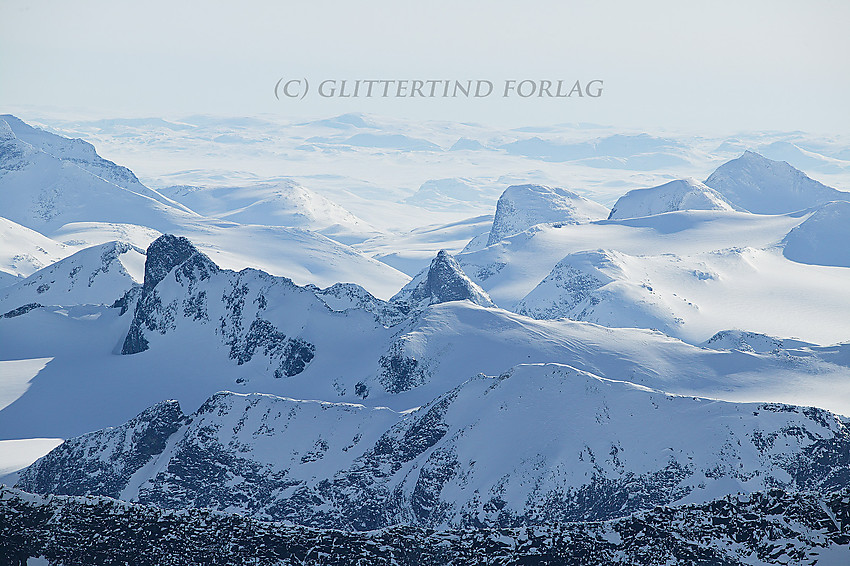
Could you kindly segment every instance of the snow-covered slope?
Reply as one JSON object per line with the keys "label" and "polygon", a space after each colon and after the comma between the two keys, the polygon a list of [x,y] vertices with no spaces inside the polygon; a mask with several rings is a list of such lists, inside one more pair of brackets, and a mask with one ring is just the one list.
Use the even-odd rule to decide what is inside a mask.
{"label": "snow-covered slope", "polygon": [[847,344],[823,348],[811,343],[766,354],[698,348],[649,330],[607,328],[583,322],[536,320],[495,308],[485,308],[466,300],[443,302],[407,314],[400,304],[381,301],[351,284],[320,290],[250,269],[237,273],[219,268],[184,240],[165,236],[148,250],[144,286],[137,303],[132,295],[116,308],[89,306],[34,309],[0,320],[0,360],[30,360],[35,366],[9,394],[8,406],[0,412],[0,430],[10,438],[65,437],[119,423],[163,399],[177,399],[186,406],[196,406],[216,391],[263,392],[299,399],[318,399],[383,406],[402,411],[423,404],[482,371],[493,376],[518,363],[564,362],[581,370],[683,394],[697,394],[736,400],[765,400],[817,405],[843,412],[850,410],[850,364]]}
{"label": "snow-covered slope", "polygon": [[493,214],[487,214],[449,223],[424,226],[402,234],[395,234],[376,237],[354,246],[358,251],[383,262],[413,277],[427,266],[437,250],[443,249],[451,253],[461,252],[474,237],[480,237],[485,243],[493,220]]}
{"label": "snow-covered slope", "polygon": [[[173,230],[183,221],[198,216],[128,177],[132,174],[122,168],[112,169],[99,163],[87,169],[96,156],[92,147],[84,142],[75,143],[71,140],[64,146],[61,137],[27,127],[25,139],[20,138],[8,123],[23,124],[10,119],[0,121],[0,193],[4,201],[3,216],[47,235],[68,222],[94,221],[133,224]],[[108,179],[127,181],[120,185]],[[46,150],[57,151],[58,156],[50,154]]]}
{"label": "snow-covered slope", "polygon": [[850,200],[850,193],[834,189],[810,178],[806,174],[783,161],[773,161],[751,151],[746,151],[742,156],[726,163],[709,176],[705,183],[720,194],[731,204],[753,213],[762,214],[781,214],[804,209],[835,200]]}
{"label": "snow-covered slope", "polygon": [[[487,292],[498,306],[540,317],[569,316],[611,325],[656,328],[697,345],[719,331],[736,328],[824,344],[846,341],[850,335],[850,304],[845,299],[850,279],[850,270],[795,263],[783,256],[778,246],[793,228],[804,221],[810,213],[775,216],[711,210],[703,211],[679,211],[642,218],[595,222],[581,225],[541,225],[479,251],[458,254],[457,259],[464,271]],[[609,245],[601,255],[597,252],[600,241]]]}
{"label": "snow-covered slope", "polygon": [[661,504],[701,502],[729,494],[774,488],[822,492],[839,489],[850,470],[845,456],[850,447],[850,430],[836,415],[818,409],[777,404],[738,404],[671,395],[625,382],[605,379],[561,364],[520,365],[497,377],[476,377],[407,415],[359,406],[299,401],[258,395],[216,394],[187,419],[171,401],[159,404],[122,426],[72,439],[20,474],[19,486],[28,491],[68,494],[101,494],[170,508],[209,507],[314,526],[366,530],[402,523],[435,527],[510,526],[620,517]]}
{"label": "snow-covered slope", "polygon": [[834,201],[821,206],[802,223],[791,230],[783,240],[783,253],[787,258],[800,263],[830,266],[850,267],[850,201]]}
{"label": "snow-covered slope", "polygon": [[232,187],[207,187],[175,186],[162,189],[161,193],[206,216],[224,219],[243,224],[256,224],[300,228],[315,231],[346,244],[362,241],[378,235],[378,231],[337,204],[292,180],[284,180],[277,183]]}
{"label": "snow-covered slope", "polygon": [[802,266],[788,261],[776,250],[767,251],[750,248],[733,248],[688,256],[668,254],[655,256],[633,256],[610,250],[597,250],[570,254],[558,263],[549,275],[516,305],[515,311],[537,318],[566,317],[614,327],[653,328],[696,345],[722,329],[736,328],[789,337],[794,336],[826,344],[847,340],[850,330],[841,320],[847,313],[843,298],[850,276],[846,270]]}
{"label": "snow-covered slope", "polygon": [[692,178],[675,180],[656,187],[632,190],[618,199],[612,208],[608,218],[613,219],[633,218],[681,210],[734,210],[733,206],[726,201],[721,195],[709,187]]}
{"label": "snow-covered slope", "polygon": [[0,287],[14,283],[20,278],[28,276],[40,269],[70,254],[72,249],[37,232],[10,220],[0,217],[0,266]]}
{"label": "snow-covered slope", "polygon": [[142,283],[145,259],[143,251],[123,242],[111,242],[82,250],[39,271],[12,286],[0,290],[0,314],[28,304],[53,305],[112,304],[119,299],[131,288]]}
{"label": "snow-covered slope", "polygon": [[[203,217],[140,184],[130,172],[96,156],[92,147],[84,142],[79,143],[23,125],[9,118],[26,135],[20,139],[6,121],[0,120],[0,194],[3,200],[3,213],[7,218],[44,234],[77,245],[95,245],[118,239],[143,249],[162,233],[187,234],[221,264],[233,268],[258,267],[277,274],[286,274],[301,283],[327,286],[339,282],[357,281],[374,293],[386,298],[393,294],[409,280],[407,276],[382,263],[317,233],[297,228],[245,225],[219,219]],[[58,157],[46,151],[57,151]]]}
{"label": "snow-covered slope", "polygon": [[[18,143],[10,144],[4,148],[5,157],[11,157],[10,153],[29,153],[28,147],[44,153],[58,159],[65,164],[72,164],[108,182],[153,199],[165,205],[181,208],[177,203],[166,198],[161,194],[143,185],[131,170],[99,156],[91,144],[81,139],[70,139],[30,126],[13,115],[0,115],[0,130],[6,133],[0,135],[7,139],[10,131]],[[6,164],[13,167],[14,161],[10,159]]]}
{"label": "snow-covered slope", "polygon": [[507,188],[498,200],[492,227],[486,245],[491,245],[540,223],[551,223],[578,224],[606,218],[609,211],[603,206],[566,189],[539,185],[515,185]]}

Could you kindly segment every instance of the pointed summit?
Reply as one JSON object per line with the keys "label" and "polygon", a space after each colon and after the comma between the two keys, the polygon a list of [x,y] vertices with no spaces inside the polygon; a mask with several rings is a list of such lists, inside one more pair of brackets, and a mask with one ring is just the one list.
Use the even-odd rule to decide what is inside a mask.
{"label": "pointed summit", "polygon": [[406,302],[412,306],[421,308],[430,305],[453,301],[468,300],[481,306],[490,307],[495,306],[486,292],[470,279],[464,272],[456,260],[446,250],[441,250],[432,261],[429,268],[419,273],[413,280],[390,300],[394,302]]}
{"label": "pointed summit", "polygon": [[148,342],[144,335],[144,329],[152,330],[158,327],[154,319],[164,307],[156,293],[156,286],[177,268],[181,269],[178,280],[183,279],[190,281],[209,278],[210,274],[219,271],[219,267],[205,255],[197,250],[187,238],[166,234],[151,243],[146,252],[144,283],[140,297],[135,309],[133,318],[122,348],[122,354],[135,354],[148,349]]}
{"label": "pointed summit", "polygon": [[740,157],[721,165],[704,183],[719,193],[732,204],[756,214],[782,214],[812,207],[836,200],[850,200],[850,193],[836,190],[810,178],[806,174],[783,161],[773,161],[755,152],[748,150]]}
{"label": "pointed summit", "polygon": [[146,295],[154,287],[175,267],[186,261],[193,255],[199,252],[187,238],[166,234],[153,241],[148,248],[146,256],[144,282],[144,291]]}

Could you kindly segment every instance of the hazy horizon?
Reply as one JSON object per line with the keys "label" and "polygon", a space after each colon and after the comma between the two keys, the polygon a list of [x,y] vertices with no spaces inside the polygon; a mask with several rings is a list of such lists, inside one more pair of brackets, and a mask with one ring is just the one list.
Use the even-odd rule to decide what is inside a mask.
{"label": "hazy horizon", "polygon": [[[467,121],[511,126],[587,122],[625,128],[708,130],[794,130],[838,134],[850,129],[845,100],[850,99],[850,75],[840,72],[840,64],[850,51],[850,41],[842,27],[850,15],[850,4],[823,1],[799,5],[786,2],[715,3],[691,7],[672,2],[642,3],[536,2],[519,7],[509,3],[473,2],[459,5],[443,2],[414,6],[378,1],[356,6],[319,2],[304,5],[254,4],[250,10],[213,2],[199,9],[160,1],[138,7],[93,1],[72,4],[47,2],[36,5],[7,5],[0,27],[0,112],[43,113],[133,117],[202,114],[245,116],[268,114],[293,120],[360,112],[422,120]],[[511,80],[605,82],[599,97],[377,98],[334,98],[276,99],[274,89],[279,79],[342,80],[488,80],[498,84]]]}

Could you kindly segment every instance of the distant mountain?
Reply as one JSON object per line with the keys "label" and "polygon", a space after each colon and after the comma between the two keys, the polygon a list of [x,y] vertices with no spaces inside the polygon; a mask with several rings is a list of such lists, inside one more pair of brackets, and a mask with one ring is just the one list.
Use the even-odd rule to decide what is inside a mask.
{"label": "distant mountain", "polygon": [[830,266],[850,267],[850,207],[850,201],[835,201],[820,206],[801,224],[790,231],[783,241],[783,253],[787,258],[800,263]]}
{"label": "distant mountain", "polygon": [[285,180],[277,183],[232,187],[197,187],[181,185],[161,189],[161,193],[206,216],[223,219],[243,224],[257,224],[307,229],[318,232],[346,244],[357,242],[380,235],[380,232],[335,203],[292,180]]}
{"label": "distant mountain", "polygon": [[485,307],[495,306],[487,294],[465,274],[455,259],[446,250],[441,250],[432,261],[428,269],[424,270],[418,275],[391,299],[392,302],[407,305],[411,308],[423,308],[431,305],[460,300],[468,300],[475,304]]}
{"label": "distant mountain", "polygon": [[810,178],[806,174],[783,161],[773,161],[751,151],[746,151],[742,156],[726,163],[709,176],[705,184],[719,193],[731,204],[756,214],[783,214],[808,208],[836,200],[850,200],[850,193],[834,189]]}
{"label": "distant mountain", "polygon": [[70,140],[31,128],[11,117],[0,119],[0,193],[3,197],[3,215],[11,220],[47,235],[68,223],[93,221],[132,224],[162,229],[176,230],[180,223],[197,215],[140,184],[129,171],[97,157],[92,146],[81,140]]}
{"label": "distant mountain", "polygon": [[564,188],[530,185],[515,185],[507,188],[497,202],[494,220],[487,242],[488,246],[498,242],[506,237],[519,233],[537,224],[549,223],[579,224],[608,217],[608,210],[603,206]]}
{"label": "distant mountain", "polygon": [[107,495],[167,508],[204,507],[324,528],[371,530],[401,523],[435,528],[508,527],[611,519],[663,505],[702,502],[724,496],[773,488],[824,494],[842,489],[850,475],[850,430],[840,418],[824,410],[779,404],[739,404],[672,395],[624,382],[605,379],[560,364],[520,365],[497,377],[477,376],[407,415],[355,405],[298,401],[264,395],[217,394],[187,417],[174,402],[162,402],[123,425],[69,440],[20,474],[19,488],[40,493]]}
{"label": "distant mountain", "polygon": [[143,251],[123,242],[111,242],[82,250],[38,271],[25,279],[9,287],[0,289],[0,314],[27,304],[54,305],[104,304],[111,305],[133,287],[142,283],[142,275],[144,271],[145,256]]}
{"label": "distant mountain", "polygon": [[692,178],[672,181],[653,188],[632,190],[617,200],[608,217],[610,219],[632,218],[682,210],[735,210],[734,206],[729,203],[716,191]]}
{"label": "distant mountain", "polygon": [[[131,172],[97,156],[92,146],[79,140],[71,140],[32,128],[13,118],[0,121],[0,194],[3,200],[3,213],[6,218],[48,236],[77,245],[96,245],[119,239],[143,249],[161,233],[188,234],[221,263],[233,268],[260,267],[272,272],[284,273],[304,284],[328,285],[357,280],[376,294],[389,297],[408,281],[408,277],[385,264],[367,257],[344,245],[309,230],[279,226],[244,225],[221,219],[204,217],[140,184]],[[257,204],[251,214],[258,214],[267,205]],[[306,209],[319,202],[307,198]],[[333,232],[334,227],[326,223],[325,228]]]}
{"label": "distant mountain", "polygon": [[[3,151],[8,158],[10,153],[27,153],[27,146],[58,159],[66,164],[73,164],[97,177],[119,186],[153,199],[168,206],[181,206],[164,197],[159,193],[143,185],[131,170],[99,156],[93,145],[81,139],[70,139],[31,126],[12,115],[0,115],[0,121],[6,125],[0,124],[0,130],[6,130],[4,144],[11,144]],[[10,131],[17,142],[7,139]],[[16,143],[20,146],[17,150],[13,149]],[[23,162],[18,162],[16,166],[24,166]],[[13,166],[11,161],[6,165]]]}

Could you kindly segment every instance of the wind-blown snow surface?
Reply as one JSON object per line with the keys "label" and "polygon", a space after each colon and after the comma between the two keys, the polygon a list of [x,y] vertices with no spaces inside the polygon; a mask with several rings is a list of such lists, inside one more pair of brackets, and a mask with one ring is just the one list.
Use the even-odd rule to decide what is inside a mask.
{"label": "wind-blown snow surface", "polygon": [[836,201],[820,206],[802,223],[789,232],[783,240],[784,245],[783,252],[786,258],[802,263],[843,267],[850,267],[850,202]]}
{"label": "wind-blown snow surface", "polygon": [[40,269],[55,262],[71,253],[68,247],[26,227],[5,218],[0,217],[0,240],[3,244],[0,248],[0,288],[13,283],[19,279],[30,275]]}

